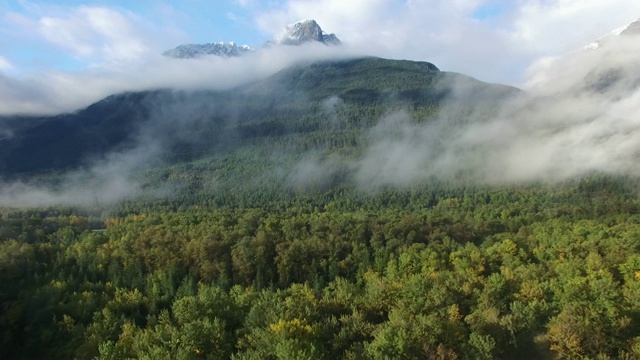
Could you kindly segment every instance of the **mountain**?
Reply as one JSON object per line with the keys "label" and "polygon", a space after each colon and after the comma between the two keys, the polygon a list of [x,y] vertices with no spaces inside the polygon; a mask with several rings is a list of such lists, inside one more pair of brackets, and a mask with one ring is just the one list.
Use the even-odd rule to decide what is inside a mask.
{"label": "mountain", "polygon": [[623,26],[612,31],[608,34],[601,37],[595,41],[591,43],[584,48],[589,49],[597,49],[610,42],[614,41],[620,37],[620,36],[624,37],[629,36],[635,36],[640,35],[640,19],[639,19],[631,23]]}
{"label": "mountain", "polygon": [[[315,20],[304,20],[293,24],[289,25],[278,35],[272,41],[268,41],[264,46],[283,45],[299,45],[309,42],[319,42],[328,45],[339,45],[342,43],[334,33],[329,34],[324,32]],[[234,42],[213,42],[215,43],[197,44],[183,44],[162,53],[164,56],[183,59],[212,55],[226,57],[238,57],[255,50],[247,45],[238,45]]]}
{"label": "mountain", "polygon": [[640,48],[640,20],[631,23],[619,28],[600,38],[586,47],[584,51],[578,52],[573,55],[575,64],[571,65],[572,68],[586,68],[586,73],[582,82],[578,82],[577,91],[587,90],[602,93],[609,92],[613,98],[623,97],[640,89],[640,74],[637,70],[637,64],[640,59],[638,55]]}
{"label": "mountain", "polygon": [[319,42],[328,45],[339,45],[342,43],[335,34],[331,33],[332,34],[325,33],[315,20],[303,20],[287,26],[273,41],[274,44],[285,45],[298,45],[309,42]]}
{"label": "mountain", "polygon": [[[13,136],[0,140],[0,176],[6,179],[23,175],[64,171],[88,166],[112,153],[122,154],[154,144],[163,149],[164,165],[195,162],[208,165],[201,169],[215,178],[218,171],[230,165],[228,157],[241,157],[246,170],[231,169],[219,183],[250,184],[266,166],[273,168],[291,165],[295,158],[311,151],[350,157],[359,153],[366,142],[368,130],[390,111],[406,111],[416,119],[426,119],[435,115],[441,104],[455,98],[465,105],[459,107],[462,114],[466,106],[481,105],[489,110],[518,90],[507,86],[488,84],[460,74],[443,72],[431,63],[371,58],[317,62],[290,67],[266,79],[226,91],[184,91],[162,90],[114,95],[77,112],[53,117],[23,118],[0,118],[0,128],[9,128]],[[10,128],[15,123],[31,123],[30,127]],[[153,175],[151,182],[160,181],[164,175]],[[458,121],[453,116],[451,122],[468,120],[462,115]]]}
{"label": "mountain", "polygon": [[11,133],[11,137],[0,139],[0,177],[7,177],[15,173],[35,173],[78,166],[91,157],[99,156],[126,146],[127,141],[136,130],[140,120],[149,116],[148,107],[144,105],[146,99],[157,92],[143,92],[141,93],[128,93],[111,96],[74,113],[47,117],[0,117],[0,127]]}
{"label": "mountain", "polygon": [[624,30],[619,34],[622,35],[640,35],[640,19],[626,26]]}
{"label": "mountain", "polygon": [[247,45],[238,45],[234,42],[213,42],[215,43],[197,44],[186,44],[180,45],[173,49],[165,51],[162,55],[175,58],[192,58],[209,55],[213,55],[227,57],[233,57],[240,56],[249,52],[253,51],[253,49]]}

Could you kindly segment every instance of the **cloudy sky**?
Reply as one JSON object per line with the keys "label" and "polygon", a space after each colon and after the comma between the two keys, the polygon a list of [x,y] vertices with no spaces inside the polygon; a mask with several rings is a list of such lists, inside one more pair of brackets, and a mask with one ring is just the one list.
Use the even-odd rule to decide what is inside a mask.
{"label": "cloudy sky", "polygon": [[219,41],[233,41],[258,47],[288,24],[303,19],[314,18],[326,31],[336,33],[344,42],[349,52],[432,62],[443,70],[466,73],[485,81],[526,86],[530,71],[552,58],[572,52],[617,28],[640,18],[640,1],[626,0],[318,0],[239,0],[217,1],[193,0],[169,1],[155,0],[63,1],[0,0],[0,113],[51,113],[73,110],[114,92],[174,85],[234,84],[231,80],[266,74],[284,65],[289,50],[271,57],[256,56],[251,60],[212,60],[193,62],[164,59],[158,54],[183,43],[201,43]]}

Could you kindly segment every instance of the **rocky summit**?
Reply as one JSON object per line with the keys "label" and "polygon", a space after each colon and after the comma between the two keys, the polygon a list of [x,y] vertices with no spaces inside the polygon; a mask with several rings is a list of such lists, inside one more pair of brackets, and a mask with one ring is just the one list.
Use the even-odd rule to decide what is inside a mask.
{"label": "rocky summit", "polygon": [[186,44],[180,45],[173,49],[164,52],[162,55],[175,58],[194,58],[209,55],[213,55],[227,57],[237,57],[253,50],[252,48],[247,45],[238,45],[234,42],[213,42],[215,43],[197,44]]}
{"label": "rocky summit", "polygon": [[273,43],[283,45],[299,45],[305,43],[314,41],[323,43],[327,45],[338,45],[342,43],[334,33],[325,33],[315,20],[304,20],[293,24],[289,25],[274,39]]}
{"label": "rocky summit", "polygon": [[[325,33],[315,20],[303,20],[285,27],[281,33],[277,35],[274,39],[265,43],[264,47],[269,47],[275,45],[299,45],[311,42],[319,42],[328,45],[340,45],[342,41],[333,33]],[[174,58],[183,59],[194,58],[211,55],[225,57],[238,57],[255,50],[247,45],[238,45],[234,42],[212,42],[214,43],[196,44],[183,44],[166,51],[161,55]]]}

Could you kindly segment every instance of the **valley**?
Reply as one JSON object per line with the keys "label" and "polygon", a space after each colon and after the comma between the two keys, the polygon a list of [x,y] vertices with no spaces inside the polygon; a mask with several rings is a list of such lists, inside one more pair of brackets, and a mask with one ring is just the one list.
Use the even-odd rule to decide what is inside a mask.
{"label": "valley", "polygon": [[[590,66],[558,63],[552,83],[531,92],[446,71],[429,62],[353,56],[299,62],[260,79],[218,90],[161,88],[115,94],[83,108],[58,115],[2,115],[0,123],[0,355],[4,359],[542,359],[640,358],[640,189],[635,109],[638,77],[627,56],[607,67],[596,61],[621,51],[615,40],[602,41],[577,57]],[[307,20],[287,27],[334,45],[341,41]],[[196,45],[173,62],[218,55]],[[302,35],[282,37],[283,46],[299,41]]]}

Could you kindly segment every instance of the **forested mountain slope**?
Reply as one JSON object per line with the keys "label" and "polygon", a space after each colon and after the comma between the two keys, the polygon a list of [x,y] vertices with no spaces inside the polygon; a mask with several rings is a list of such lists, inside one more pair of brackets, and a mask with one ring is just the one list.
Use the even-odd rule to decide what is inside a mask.
{"label": "forested mountain slope", "polygon": [[[552,174],[533,166],[548,158],[519,156],[514,163],[527,177],[501,181],[509,175],[501,166],[515,145],[539,150],[536,140],[574,140],[572,126],[553,117],[552,96],[539,103],[518,103],[518,89],[479,82],[463,75],[442,72],[430,63],[368,58],[300,64],[263,80],[226,91],[155,91],[115,95],[72,114],[46,118],[4,118],[0,133],[0,173],[7,181],[0,189],[0,275],[0,357],[10,359],[474,359],[640,358],[640,185],[632,172],[579,171],[564,177],[551,177],[576,161],[551,163]],[[576,142],[558,141],[569,155]],[[576,109],[558,115],[571,120]],[[600,145],[609,135],[597,133]],[[133,190],[117,197],[122,188]]]}
{"label": "forested mountain slope", "polygon": [[[0,138],[0,174],[5,177],[26,173],[32,174],[52,170],[67,170],[83,166],[114,151],[123,151],[139,145],[142,136],[161,137],[164,145],[174,146],[167,153],[171,156],[178,156],[182,161],[204,153],[214,153],[220,149],[220,140],[225,146],[242,147],[253,139],[272,138],[274,142],[285,140],[287,135],[300,133],[303,140],[335,138],[335,142],[344,142],[346,131],[366,129],[376,122],[380,116],[392,109],[407,108],[419,118],[428,118],[461,82],[467,84],[469,100],[499,102],[516,90],[505,86],[485,84],[461,75],[441,72],[433,64],[407,61],[367,58],[354,60],[305,64],[286,69],[268,79],[227,91],[182,91],[164,90],[114,95],[77,112],[48,118],[2,118],[0,124],[4,133],[12,135]],[[330,124],[326,112],[332,100],[340,104],[340,125]]]}

